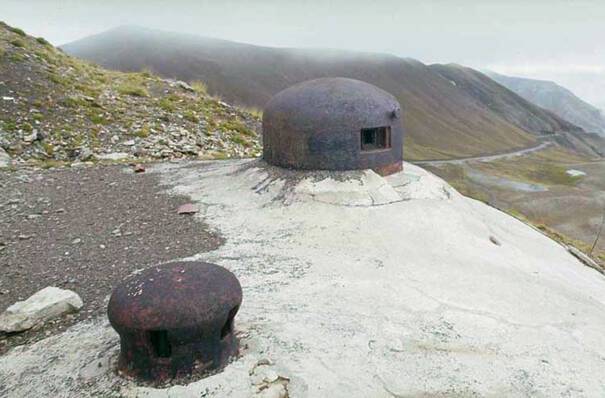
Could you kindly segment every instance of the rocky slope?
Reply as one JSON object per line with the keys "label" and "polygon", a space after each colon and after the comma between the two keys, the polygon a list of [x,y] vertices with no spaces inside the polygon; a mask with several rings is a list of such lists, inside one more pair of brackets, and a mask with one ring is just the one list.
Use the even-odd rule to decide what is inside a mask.
{"label": "rocky slope", "polygon": [[16,161],[30,161],[53,164],[57,161],[112,159],[135,156],[143,158],[205,157],[215,158],[253,156],[259,154],[258,117],[238,109],[208,95],[203,85],[161,79],[148,72],[136,73],[124,73],[108,71],[90,63],[74,59],[48,44],[44,39],[27,36],[23,31],[0,22],[0,146]]}
{"label": "rocky slope", "polygon": [[[408,159],[455,157],[497,152],[533,145],[536,135],[577,128],[543,113],[528,113],[525,109],[527,102],[518,97],[519,102],[512,104],[524,120],[532,118],[531,130],[490,108],[489,104],[472,96],[429,67],[415,60],[380,54],[319,50],[281,49],[256,46],[202,37],[129,27],[116,29],[63,46],[66,52],[117,70],[138,71],[148,68],[161,75],[191,81],[202,80],[207,83],[210,91],[232,101],[249,106],[261,107],[277,92],[295,83],[313,78],[335,76],[349,77],[369,82],[388,91],[397,97],[404,107],[406,132],[405,154]],[[500,91],[508,93],[506,88],[499,86]]]}
{"label": "rocky slope", "polygon": [[526,99],[538,105],[583,128],[585,131],[605,135],[605,116],[603,112],[594,106],[580,99],[569,90],[551,81],[547,81],[507,76],[489,72],[488,75],[494,80]]}

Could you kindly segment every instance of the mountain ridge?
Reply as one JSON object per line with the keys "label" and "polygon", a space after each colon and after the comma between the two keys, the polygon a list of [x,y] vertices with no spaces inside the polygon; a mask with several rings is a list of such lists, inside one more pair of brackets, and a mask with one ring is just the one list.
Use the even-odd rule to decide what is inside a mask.
{"label": "mountain ridge", "polygon": [[189,81],[204,80],[212,94],[219,95],[229,101],[247,106],[261,107],[277,92],[301,81],[323,77],[347,77],[365,81],[386,90],[397,97],[403,106],[407,133],[405,151],[408,159],[461,157],[501,152],[535,145],[537,137],[570,129],[580,131],[577,127],[542,112],[536,127],[531,130],[521,122],[513,123],[502,114],[498,114],[468,93],[453,85],[439,73],[419,61],[387,54],[359,53],[350,51],[279,48],[263,47],[192,35],[146,29],[121,27],[62,46],[67,53],[98,63],[106,67],[126,71],[135,71],[147,68],[160,75]]}

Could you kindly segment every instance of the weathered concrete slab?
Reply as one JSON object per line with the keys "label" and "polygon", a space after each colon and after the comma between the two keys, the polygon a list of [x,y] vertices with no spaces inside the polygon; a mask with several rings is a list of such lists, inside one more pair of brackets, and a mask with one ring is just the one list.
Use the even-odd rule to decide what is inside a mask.
{"label": "weathered concrete slab", "polygon": [[517,220],[482,203],[465,198],[442,181],[417,167],[405,164],[403,174],[383,179],[402,198],[388,203],[349,206],[343,198],[358,194],[360,199],[385,183],[367,182],[362,175],[326,180],[313,174],[295,177],[253,160],[159,165],[150,171],[159,173],[171,191],[188,194],[201,210],[197,215],[222,233],[227,242],[216,251],[196,256],[232,270],[238,277],[244,290],[244,300],[235,324],[245,350],[224,372],[189,385],[160,390],[140,387],[118,379],[110,370],[117,351],[117,336],[101,321],[78,325],[64,334],[12,351],[0,359],[0,394],[31,397],[60,391],[64,397],[103,392],[107,395],[161,397],[246,397],[286,390],[291,397],[485,396],[490,397],[605,397],[605,382],[601,374],[605,363],[605,277],[580,263],[565,248]]}

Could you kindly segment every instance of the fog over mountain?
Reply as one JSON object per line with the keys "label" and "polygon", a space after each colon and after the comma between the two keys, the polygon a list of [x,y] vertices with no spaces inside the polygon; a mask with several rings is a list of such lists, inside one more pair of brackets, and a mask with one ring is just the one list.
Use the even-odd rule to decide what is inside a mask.
{"label": "fog over mountain", "polygon": [[289,47],[318,47],[389,53],[394,55],[418,59],[426,63],[456,63],[476,68],[483,68],[510,75],[552,80],[570,89],[584,100],[603,107],[605,102],[605,41],[597,39],[605,36],[605,3],[599,0],[585,0],[487,1],[461,0],[453,2],[437,1],[385,0],[373,2],[350,0],[284,2],[275,0],[227,0],[221,1],[199,0],[177,0],[169,2],[154,0],[86,0],[2,0],[2,19],[35,35],[47,37],[53,44],[60,45],[122,25],[133,25],[194,34],[266,46]]}

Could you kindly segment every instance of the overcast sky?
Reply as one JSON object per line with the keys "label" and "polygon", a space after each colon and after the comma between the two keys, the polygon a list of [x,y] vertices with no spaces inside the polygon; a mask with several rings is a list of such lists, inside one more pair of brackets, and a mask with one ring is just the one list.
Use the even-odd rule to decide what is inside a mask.
{"label": "overcast sky", "polygon": [[323,47],[382,52],[419,59],[424,62],[454,62],[478,68],[486,68],[507,74],[554,80],[570,88],[584,98],[605,108],[605,26],[605,0],[393,0],[371,1],[341,0],[300,0],[296,1],[276,0],[103,0],[0,0],[0,19],[59,45],[121,25],[136,25],[197,34],[269,46],[308,47]]}

